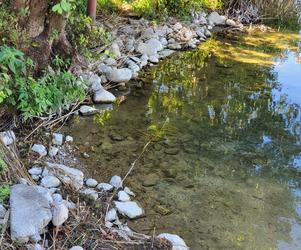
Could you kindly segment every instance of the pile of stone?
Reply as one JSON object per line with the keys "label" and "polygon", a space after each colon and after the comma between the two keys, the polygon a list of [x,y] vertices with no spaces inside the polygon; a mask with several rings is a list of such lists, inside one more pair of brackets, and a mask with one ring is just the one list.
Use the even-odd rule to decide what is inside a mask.
{"label": "pile of stone", "polygon": [[177,21],[171,20],[165,24],[156,26],[144,19],[137,20],[129,19],[126,25],[122,24],[116,31],[116,36],[114,41],[108,50],[108,56],[105,56],[94,64],[94,71],[82,72],[80,76],[87,81],[94,103],[112,103],[116,101],[116,97],[105,89],[102,85],[107,83],[124,84],[133,79],[137,78],[140,70],[147,66],[151,66],[158,63],[162,59],[170,56],[179,50],[186,49],[194,49],[203,41],[210,37],[215,26],[227,26],[240,27],[236,22],[218,14],[217,12],[212,12],[209,16],[204,12],[193,13],[193,21],[187,25]]}

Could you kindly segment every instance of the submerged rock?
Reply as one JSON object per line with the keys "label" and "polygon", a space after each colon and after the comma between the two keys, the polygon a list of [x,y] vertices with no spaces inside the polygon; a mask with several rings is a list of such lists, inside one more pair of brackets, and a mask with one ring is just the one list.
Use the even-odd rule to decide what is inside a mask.
{"label": "submerged rock", "polygon": [[144,211],[143,210],[136,202],[132,201],[121,202],[115,201],[115,204],[116,208],[120,214],[122,214],[132,219],[136,218],[142,215],[143,215]]}
{"label": "submerged rock", "polygon": [[189,250],[189,249],[185,242],[182,238],[177,235],[173,234],[163,233],[157,236],[160,238],[163,238],[167,240],[172,243],[172,250]]}
{"label": "submerged rock", "polygon": [[10,203],[10,207],[11,211],[10,216],[10,221],[11,237],[13,241],[17,241],[21,243],[26,243],[30,240],[37,241],[41,239],[40,235],[44,229],[52,219],[51,206],[52,199],[48,190],[44,188],[36,186],[29,186],[21,184],[17,184],[11,188]]}
{"label": "submerged rock", "polygon": [[12,145],[16,140],[16,139],[15,135],[13,131],[3,131],[5,132],[0,132],[0,141],[6,146]]}

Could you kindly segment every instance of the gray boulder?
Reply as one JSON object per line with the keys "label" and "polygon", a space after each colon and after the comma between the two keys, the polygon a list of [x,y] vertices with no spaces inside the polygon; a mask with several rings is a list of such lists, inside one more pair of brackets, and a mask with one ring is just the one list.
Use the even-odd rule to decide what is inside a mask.
{"label": "gray boulder", "polygon": [[49,175],[51,176],[46,176],[42,178],[41,183],[41,185],[47,188],[54,188],[59,187],[61,183],[59,179],[57,177],[53,176]]}
{"label": "gray boulder", "polygon": [[121,68],[123,69],[113,69],[107,73],[106,74],[107,79],[110,81],[118,83],[125,82],[129,82],[132,77],[132,71],[130,69],[126,68]]}
{"label": "gray boulder", "polygon": [[112,177],[110,181],[110,183],[113,187],[118,188],[122,187],[122,180],[120,176],[115,175],[115,176]]}
{"label": "gray boulder", "polygon": [[113,190],[114,188],[111,184],[105,183],[101,183],[97,185],[97,189],[101,191],[105,191],[108,192]]}
{"label": "gray boulder", "polygon": [[68,209],[66,205],[63,201],[56,201],[51,205],[53,205],[51,210],[52,212],[52,221],[53,225],[57,227],[62,225],[68,218],[68,213],[69,213]]}
{"label": "gray boulder", "polygon": [[30,240],[37,241],[41,239],[40,235],[51,220],[52,219],[51,206],[52,199],[50,194],[47,189],[41,187],[33,186],[29,186],[21,184],[17,184],[11,188],[10,203],[10,210],[11,208],[10,217],[10,221],[11,237],[13,241],[17,241],[21,243],[25,243]]}
{"label": "gray boulder", "polygon": [[116,210],[114,208],[110,210],[109,210],[105,218],[105,221],[107,221],[111,222],[117,220],[118,218]]}
{"label": "gray boulder", "polygon": [[141,54],[143,55],[144,54],[148,56],[156,55],[159,51],[163,50],[163,46],[159,40],[153,38],[153,39],[148,40],[146,43],[140,42],[137,47],[136,51]]}
{"label": "gray boulder", "polygon": [[79,111],[81,115],[86,116],[88,116],[96,114],[99,111],[95,108],[87,105],[83,105],[81,106]]}
{"label": "gray boulder", "polygon": [[32,175],[41,175],[43,170],[43,168],[41,167],[34,167],[36,166],[33,167],[27,171]]}
{"label": "gray boulder", "polygon": [[98,196],[98,194],[96,190],[89,188],[85,189],[84,189],[80,191],[81,194],[89,198],[89,199],[96,200],[97,200]]}
{"label": "gray boulder", "polygon": [[98,182],[94,179],[92,178],[88,178],[90,179],[87,179],[85,183],[88,187],[92,187],[92,188],[97,186]]}
{"label": "gray boulder", "polygon": [[0,132],[0,141],[6,146],[12,145],[16,140],[16,139],[15,135],[13,131],[3,131],[5,132]]}
{"label": "gray boulder", "polygon": [[84,176],[83,172],[77,169],[68,167],[64,165],[46,162],[46,167],[49,172],[50,173],[55,176],[59,179],[64,183],[70,185],[77,190],[78,190],[83,187],[84,180]]}
{"label": "gray boulder", "polygon": [[119,191],[118,194],[118,200],[120,201],[124,201],[122,202],[126,201],[130,201],[130,197],[129,194],[128,194],[124,191]]}

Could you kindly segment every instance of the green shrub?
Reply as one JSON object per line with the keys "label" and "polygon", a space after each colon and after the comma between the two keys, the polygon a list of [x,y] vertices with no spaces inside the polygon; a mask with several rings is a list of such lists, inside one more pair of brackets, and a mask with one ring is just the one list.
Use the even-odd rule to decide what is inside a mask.
{"label": "green shrub", "polygon": [[10,189],[8,185],[0,185],[0,204],[2,204],[8,200],[10,193]]}
{"label": "green shrub", "polygon": [[21,51],[7,46],[2,46],[0,49],[0,83],[0,103],[4,103],[15,106],[22,114],[23,118],[25,121],[31,118],[40,116],[44,114],[56,113],[68,108],[70,104],[74,103],[84,98],[85,94],[85,85],[83,82],[77,81],[74,75],[66,71],[45,73],[38,79],[34,78],[32,74],[34,66],[32,60],[26,59]]}

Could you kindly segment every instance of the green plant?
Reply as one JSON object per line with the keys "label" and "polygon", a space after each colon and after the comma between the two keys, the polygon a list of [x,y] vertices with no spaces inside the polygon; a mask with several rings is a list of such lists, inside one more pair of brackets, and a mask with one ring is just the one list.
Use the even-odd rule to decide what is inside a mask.
{"label": "green plant", "polygon": [[[56,113],[69,108],[70,104],[80,101],[85,97],[85,93],[86,85],[82,82],[77,80],[74,75],[65,70],[61,71],[45,73],[38,79],[34,78],[32,73],[34,66],[32,60],[25,58],[23,53],[16,49],[5,46],[1,46],[0,49],[0,67],[1,71],[0,76],[0,103],[4,103],[15,106],[22,114],[23,119],[26,120],[46,114]],[[56,58],[59,67],[62,62],[60,59]]]}
{"label": "green plant", "polygon": [[10,189],[8,185],[1,185],[0,188],[0,204],[6,202],[9,197],[10,193]]}

